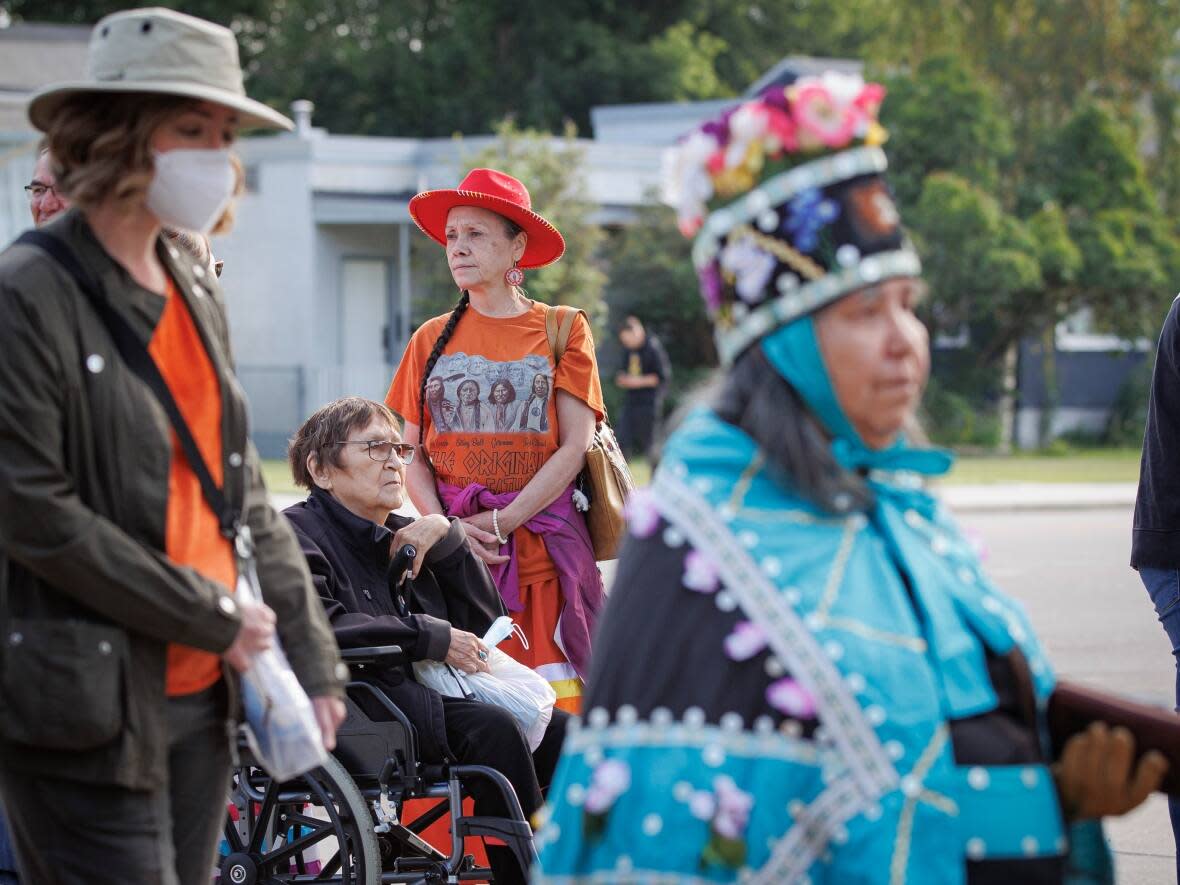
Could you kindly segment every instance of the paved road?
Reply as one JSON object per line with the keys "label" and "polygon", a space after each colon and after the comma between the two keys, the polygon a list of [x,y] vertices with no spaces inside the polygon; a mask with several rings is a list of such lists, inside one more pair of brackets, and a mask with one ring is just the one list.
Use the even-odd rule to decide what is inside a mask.
{"label": "paved road", "polygon": [[[964,513],[960,519],[964,527],[979,534],[989,549],[987,567],[995,579],[1010,594],[1022,600],[1059,674],[1150,701],[1171,706],[1174,670],[1169,647],[1136,574],[1128,568],[1131,512],[1129,508],[1075,512]],[[1115,846],[1119,885],[1174,885],[1176,881],[1175,852],[1164,799],[1157,796],[1129,816],[1108,823],[1108,832]]]}

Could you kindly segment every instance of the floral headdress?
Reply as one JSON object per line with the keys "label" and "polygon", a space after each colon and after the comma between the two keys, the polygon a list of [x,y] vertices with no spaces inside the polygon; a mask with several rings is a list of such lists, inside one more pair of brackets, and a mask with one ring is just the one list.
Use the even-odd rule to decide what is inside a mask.
{"label": "floral headdress", "polygon": [[829,72],[766,88],[758,98],[739,104],[685,136],[664,158],[664,199],[677,210],[679,228],[686,237],[694,237],[693,258],[707,307],[714,320],[719,353],[727,365],[754,342],[780,326],[858,288],[891,277],[919,274],[921,265],[900,228],[900,218],[883,175],[888,163],[880,147],[888,136],[877,119],[885,88],[854,75]]}

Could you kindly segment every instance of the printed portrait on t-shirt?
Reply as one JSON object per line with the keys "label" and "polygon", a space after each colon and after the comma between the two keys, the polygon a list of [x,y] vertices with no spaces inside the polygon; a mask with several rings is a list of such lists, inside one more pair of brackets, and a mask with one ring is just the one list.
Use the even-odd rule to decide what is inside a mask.
{"label": "printed portrait on t-shirt", "polygon": [[548,432],[548,404],[550,393],[550,381],[547,373],[538,373],[533,376],[528,396],[522,406],[519,428],[523,431],[542,432]]}
{"label": "printed portrait on t-shirt", "polygon": [[520,403],[516,401],[517,397],[515,388],[507,378],[501,377],[492,383],[487,399],[491,419],[489,430],[497,433],[515,431],[515,423],[520,411]]}
{"label": "printed portrait on t-shirt", "polygon": [[[445,387],[446,379],[433,374],[426,385],[426,406],[429,411],[432,423],[439,432],[448,432],[458,429],[455,421],[456,403],[445,396]],[[461,374],[454,378],[462,378]]]}
{"label": "printed portrait on t-shirt", "polygon": [[550,426],[549,407],[552,389],[552,366],[542,355],[530,354],[522,359],[508,362],[496,362],[477,355],[455,353],[441,356],[432,371],[427,384],[427,404],[436,433],[548,433]]}
{"label": "printed portrait on t-shirt", "polygon": [[[418,424],[423,445],[422,457],[429,459],[439,483],[464,488],[477,483],[497,493],[518,491],[526,486],[560,446],[558,410],[559,390],[586,403],[601,417],[603,409],[601,389],[588,322],[576,316],[560,366],[555,367],[546,329],[546,307],[537,303],[528,313],[508,318],[489,318],[469,310],[454,328],[441,353],[435,349],[450,315],[430,319],[411,339],[385,400],[409,424]],[[422,373],[426,364],[431,364],[425,380]]]}

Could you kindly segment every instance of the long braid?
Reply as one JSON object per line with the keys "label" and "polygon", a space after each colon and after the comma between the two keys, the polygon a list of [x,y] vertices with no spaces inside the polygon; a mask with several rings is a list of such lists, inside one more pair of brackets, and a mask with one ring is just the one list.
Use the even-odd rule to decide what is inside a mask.
{"label": "long braid", "polygon": [[433,474],[436,472],[425,445],[424,415],[427,383],[431,372],[446,346],[463,314],[470,304],[470,297],[467,290],[463,290],[460,298],[435,342],[425,364],[420,382],[419,399],[419,445],[422,450],[425,462]]}

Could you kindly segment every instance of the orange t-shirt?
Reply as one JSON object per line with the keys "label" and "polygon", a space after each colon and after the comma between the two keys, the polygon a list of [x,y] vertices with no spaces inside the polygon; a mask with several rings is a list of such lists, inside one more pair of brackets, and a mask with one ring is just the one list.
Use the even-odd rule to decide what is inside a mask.
{"label": "orange t-shirt", "polygon": [[[387,406],[407,420],[419,424],[439,480],[461,487],[477,482],[498,493],[521,490],[560,446],[554,390],[563,390],[583,401],[601,418],[605,412],[590,326],[581,313],[575,318],[564,354],[555,372],[545,327],[546,305],[535,302],[527,312],[513,317],[487,317],[468,306],[427,380],[426,402],[419,418],[419,392],[425,363],[450,314],[444,314],[425,323],[413,334],[386,397]],[[553,571],[539,538],[527,532],[517,533],[517,550],[522,585],[551,576]]]}
{"label": "orange t-shirt", "polygon": [[[167,303],[149,344],[149,352],[157,365],[188,426],[216,484],[222,484],[221,391],[217,375],[190,314],[174,283],[169,279],[166,292]],[[205,501],[198,479],[184,455],[178,437],[172,432],[172,454],[166,515],[165,551],[172,562],[189,567],[232,591],[236,580],[236,566],[231,543],[221,535],[217,516]],[[166,690],[169,697],[199,692],[216,683],[221,675],[220,658],[217,654],[173,643],[168,646]]]}

